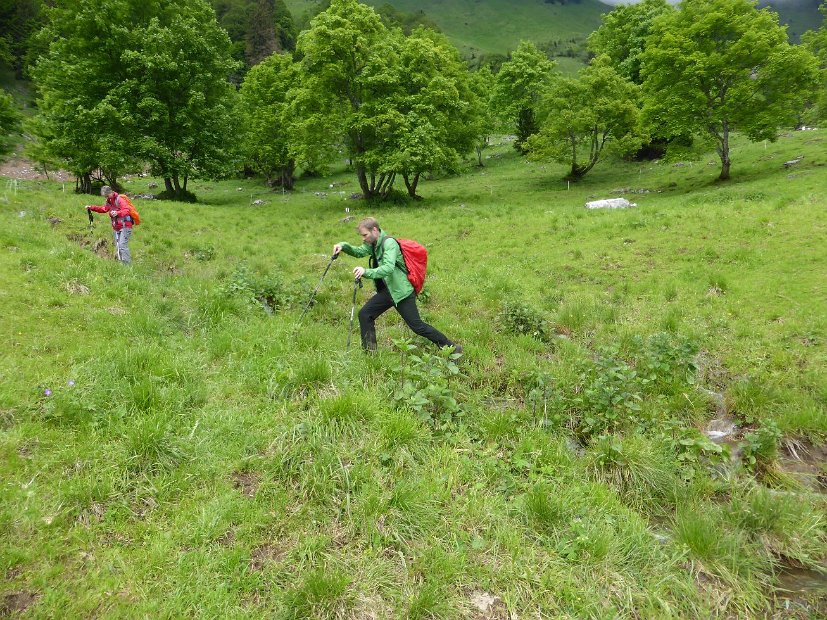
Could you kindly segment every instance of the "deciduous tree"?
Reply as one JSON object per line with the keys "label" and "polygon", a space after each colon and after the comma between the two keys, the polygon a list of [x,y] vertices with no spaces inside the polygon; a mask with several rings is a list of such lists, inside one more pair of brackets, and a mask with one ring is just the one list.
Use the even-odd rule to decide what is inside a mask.
{"label": "deciduous tree", "polygon": [[818,60],[821,73],[821,79],[820,84],[815,95],[816,118],[821,119],[827,118],[827,1],[819,9],[825,17],[824,22],[820,29],[805,33],[802,37],[802,43],[815,55]]}
{"label": "deciduous tree", "polygon": [[13,133],[19,129],[20,123],[20,115],[11,96],[0,88],[0,157],[10,151],[12,143],[10,139]]}
{"label": "deciduous tree", "polygon": [[[295,109],[312,112],[311,117],[322,121],[330,132],[328,143],[340,142],[354,165],[363,197],[387,196],[392,188],[395,176],[389,156],[395,132],[404,118],[395,105],[399,91],[398,59],[402,36],[400,31],[389,31],[374,10],[354,0],[332,0],[330,7],[312,20],[311,27],[300,35],[297,44],[297,53],[301,60],[302,87],[297,93]],[[319,132],[312,127],[305,127],[304,135],[319,137]]]}
{"label": "deciduous tree", "polygon": [[598,163],[606,147],[622,154],[631,152],[640,146],[643,138],[640,131],[637,86],[617,73],[605,55],[592,61],[590,65],[582,70],[577,78],[559,78],[544,101],[543,110],[545,116],[539,132],[528,139],[527,148],[532,159],[551,159],[569,166],[569,172],[566,178],[575,181],[581,178]]}
{"label": "deciduous tree", "polygon": [[417,198],[416,190],[422,173],[454,168],[462,156],[471,151],[482,129],[478,124],[482,114],[481,103],[471,87],[469,73],[456,50],[444,36],[421,26],[403,41],[399,66],[401,91],[399,109],[403,117],[401,124],[397,127],[392,167],[402,174],[409,196]]}
{"label": "deciduous tree", "polygon": [[538,130],[537,107],[551,86],[556,73],[554,63],[532,43],[523,41],[501,67],[496,80],[493,102],[503,118],[509,123],[516,136],[515,147],[521,154],[526,152],[524,145],[527,138]]}
{"label": "deciduous tree", "polygon": [[269,183],[292,189],[296,162],[290,148],[290,133],[292,117],[289,107],[288,92],[298,85],[298,71],[290,54],[274,54],[249,70],[240,89],[240,107],[242,114],[244,132],[243,149],[245,159],[253,170],[264,175]]}
{"label": "deciduous tree", "polygon": [[601,26],[588,37],[589,50],[596,56],[606,55],[619,74],[637,84],[643,83],[640,75],[641,59],[646,46],[646,40],[651,34],[654,20],[661,15],[676,10],[664,0],[643,0],[643,2],[617,6],[602,16]]}
{"label": "deciduous tree", "polygon": [[730,136],[733,131],[740,131],[753,140],[775,140],[779,127],[794,125],[815,85],[817,70],[815,58],[804,47],[789,45],[784,27],[779,26],[776,15],[768,10],[758,10],[750,0],[684,0],[677,11],[656,18],[643,58],[642,74],[646,93],[646,116],[657,126],[677,135],[689,132],[703,134],[714,141],[721,163],[720,180],[730,178]]}
{"label": "deciduous tree", "polygon": [[66,161],[70,171],[86,176],[93,168],[104,168],[112,178],[140,162],[149,162],[153,173],[163,177],[168,197],[175,199],[187,198],[187,179],[196,176],[214,177],[233,170],[235,150],[235,90],[226,79],[235,66],[231,59],[229,38],[216,22],[214,11],[204,0],[64,0],[47,11],[49,22],[40,36],[49,42],[48,53],[39,60],[34,73],[39,90],[40,134],[52,154]]}

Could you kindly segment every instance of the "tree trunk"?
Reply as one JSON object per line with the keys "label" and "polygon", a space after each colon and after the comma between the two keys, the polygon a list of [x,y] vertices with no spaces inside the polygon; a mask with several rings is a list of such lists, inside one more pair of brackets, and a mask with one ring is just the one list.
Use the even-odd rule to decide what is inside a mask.
{"label": "tree trunk", "polygon": [[359,183],[364,198],[367,199],[372,197],[372,189],[369,183],[367,178],[367,174],[364,163],[360,162],[356,165],[357,176]]}
{"label": "tree trunk", "polygon": [[421,173],[416,173],[411,180],[407,174],[403,174],[403,178],[410,197],[418,200],[422,198],[416,194],[416,190]]}
{"label": "tree trunk", "polygon": [[295,180],[294,175],[296,165],[294,160],[291,159],[281,170],[280,177],[280,183],[283,188],[287,190],[293,190]]}
{"label": "tree trunk", "polygon": [[91,173],[87,172],[78,176],[76,180],[76,189],[79,193],[88,194],[92,194],[92,180]]}
{"label": "tree trunk", "polygon": [[165,188],[166,192],[170,195],[174,195],[175,191],[173,187],[171,178],[167,176],[164,176],[164,180]]}
{"label": "tree trunk", "polygon": [[380,179],[378,187],[378,191],[380,195],[385,200],[389,195],[392,189],[396,174],[394,171],[390,173],[380,175]]}
{"label": "tree trunk", "polygon": [[730,169],[731,165],[729,143],[729,132],[728,121],[724,120],[722,124],[722,133],[719,139],[718,152],[722,165],[721,172],[719,176],[719,180],[728,180],[730,177]]}

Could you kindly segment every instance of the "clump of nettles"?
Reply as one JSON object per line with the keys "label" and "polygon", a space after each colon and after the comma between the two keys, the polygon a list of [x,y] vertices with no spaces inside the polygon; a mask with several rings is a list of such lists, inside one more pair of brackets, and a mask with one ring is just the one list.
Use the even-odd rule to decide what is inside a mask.
{"label": "clump of nettles", "polygon": [[257,277],[251,274],[246,266],[242,265],[236,268],[230,278],[222,287],[222,291],[226,296],[239,297],[251,305],[261,305],[268,313],[288,308],[296,304],[296,297],[278,276]]}
{"label": "clump of nettles", "polygon": [[513,301],[505,303],[502,310],[498,315],[497,320],[501,329],[507,333],[531,336],[545,342],[549,341],[550,333],[547,322],[541,313],[524,302]]}

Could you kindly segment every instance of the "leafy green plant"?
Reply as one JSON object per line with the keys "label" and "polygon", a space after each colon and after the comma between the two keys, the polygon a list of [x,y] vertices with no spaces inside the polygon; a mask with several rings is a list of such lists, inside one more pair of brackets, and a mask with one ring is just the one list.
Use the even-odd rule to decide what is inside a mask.
{"label": "leafy green plant", "polygon": [[640,347],[640,354],[636,364],[636,368],[641,377],[641,384],[649,391],[658,388],[662,390],[676,384],[681,388],[694,383],[694,379],[697,368],[695,361],[695,357],[698,351],[697,345],[688,339],[665,333],[657,333],[648,337]]}
{"label": "leafy green plant", "polygon": [[422,418],[445,424],[450,423],[461,411],[457,398],[455,383],[450,380],[462,375],[455,361],[460,357],[447,346],[436,353],[421,351],[407,339],[393,340],[395,348],[400,351],[400,360],[395,370],[399,378],[399,384],[392,397],[398,405],[406,406],[417,412]]}
{"label": "leafy green plant", "polygon": [[760,428],[745,435],[740,445],[742,461],[748,470],[760,472],[765,471],[778,456],[778,446],[782,435],[776,423],[771,420],[766,420]]}
{"label": "leafy green plant", "polygon": [[594,361],[582,363],[579,378],[579,390],[568,399],[576,408],[577,414],[572,420],[573,429],[579,436],[586,438],[599,434],[612,431],[637,419],[637,414],[641,408],[640,404],[642,397],[639,377],[634,368],[620,358],[616,348],[607,347],[601,349]]}
{"label": "leafy green plant", "polygon": [[727,462],[730,457],[730,451],[727,445],[717,444],[695,428],[679,428],[676,435],[670,439],[677,455],[677,459],[682,467],[681,472],[685,479],[692,479],[707,466]]}
{"label": "leafy green plant", "polygon": [[504,304],[502,309],[498,316],[498,322],[505,333],[528,335],[532,336],[546,343],[550,338],[549,330],[545,319],[540,312],[523,302],[517,301],[511,301]]}
{"label": "leafy green plant", "polygon": [[229,279],[222,287],[223,293],[229,297],[237,296],[250,305],[258,305],[262,307],[269,313],[291,307],[297,302],[297,296],[293,291],[298,287],[288,287],[278,276],[273,275],[262,278],[258,278],[252,275],[248,267],[242,264],[235,269]]}

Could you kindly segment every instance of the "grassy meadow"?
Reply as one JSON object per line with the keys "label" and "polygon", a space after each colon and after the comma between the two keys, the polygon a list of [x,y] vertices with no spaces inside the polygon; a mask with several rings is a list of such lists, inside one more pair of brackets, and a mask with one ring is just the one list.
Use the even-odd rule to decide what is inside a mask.
{"label": "grassy meadow", "polygon": [[[0,613],[29,618],[148,617],[273,618],[809,618],[826,612],[824,587],[797,587],[796,574],[817,582],[827,554],[824,494],[827,387],[827,131],[789,132],[774,144],[735,142],[731,183],[715,182],[720,168],[714,153],[679,162],[602,162],[578,186],[566,187],[560,165],[525,163],[504,140],[490,148],[484,169],[468,163],[465,174],[421,182],[422,201],[379,206],[348,199],[359,187],[350,171],[300,181],[294,194],[272,193],[255,180],[191,181],[199,205],[136,199],[143,221],[132,236],[132,267],[113,261],[108,221],[100,215],[91,231],[83,207],[90,199],[56,183],[0,179],[0,569]],[[429,273],[419,306],[425,318],[466,349],[458,360],[411,335],[393,310],[378,320],[379,353],[366,356],[356,343],[346,351],[356,260],[345,256],[333,263],[303,321],[299,317],[340,239],[356,242],[355,222],[373,214],[390,234],[417,239],[430,248]],[[622,196],[638,205],[628,210],[585,210],[586,200]],[[147,193],[150,178],[127,178],[127,194]],[[719,423],[733,431],[716,444],[705,432]],[[356,293],[358,305],[371,293],[368,285]]]}

